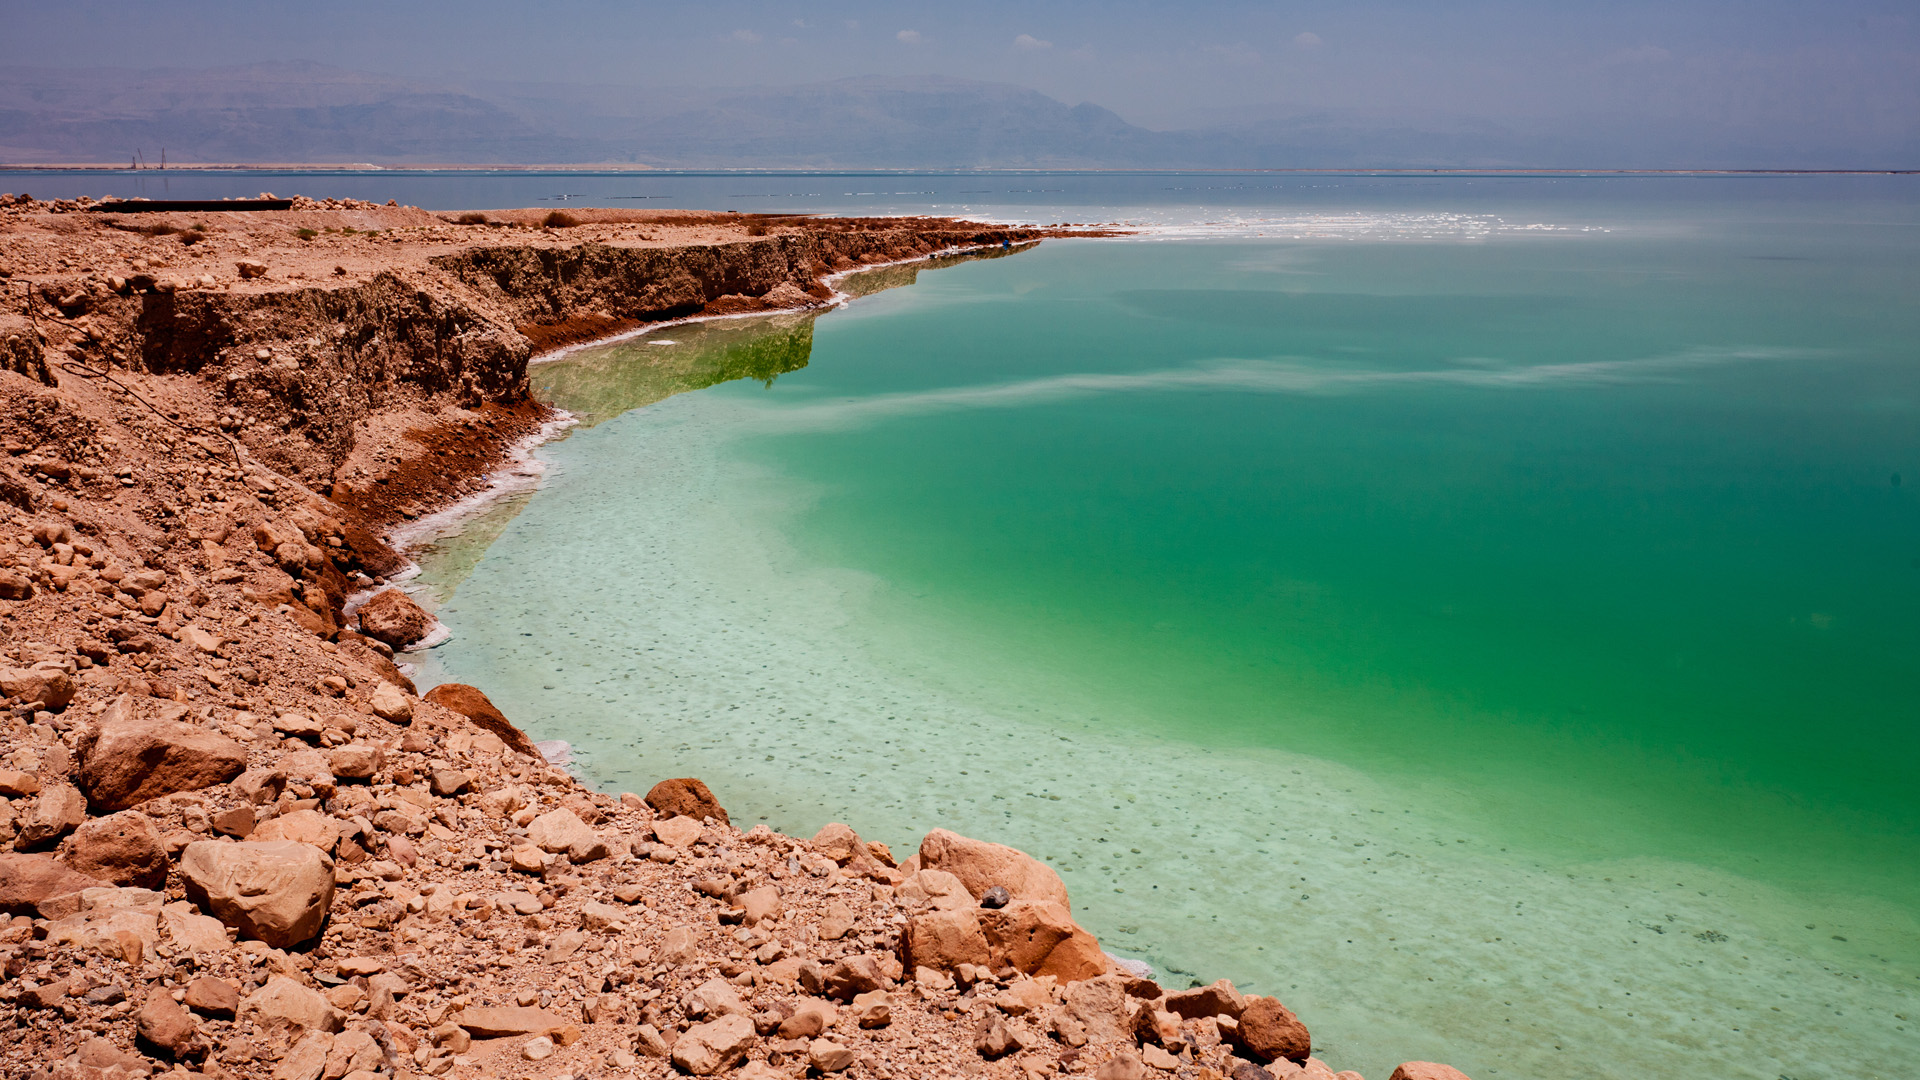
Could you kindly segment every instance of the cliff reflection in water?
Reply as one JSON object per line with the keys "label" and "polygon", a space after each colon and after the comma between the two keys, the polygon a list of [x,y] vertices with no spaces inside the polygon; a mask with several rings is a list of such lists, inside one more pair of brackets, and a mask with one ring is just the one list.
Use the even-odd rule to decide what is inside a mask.
{"label": "cliff reflection in water", "polygon": [[770,384],[777,376],[805,367],[811,354],[815,312],[719,320],[672,327],[618,343],[585,349],[529,368],[530,380],[537,398],[573,413],[582,427],[589,427],[671,396],[733,380],[751,378]]}
{"label": "cliff reflection in water", "polygon": [[[586,348],[529,368],[534,395],[577,416],[582,427],[589,427],[674,395],[740,379],[754,379],[770,385],[778,376],[806,367],[811,356],[814,321],[823,311],[775,313],[757,317],[720,319],[663,328],[623,341]],[[978,259],[1001,258],[1036,246],[1025,245],[937,257],[850,274],[838,286],[849,296],[862,297],[914,283],[920,271],[943,268]]]}

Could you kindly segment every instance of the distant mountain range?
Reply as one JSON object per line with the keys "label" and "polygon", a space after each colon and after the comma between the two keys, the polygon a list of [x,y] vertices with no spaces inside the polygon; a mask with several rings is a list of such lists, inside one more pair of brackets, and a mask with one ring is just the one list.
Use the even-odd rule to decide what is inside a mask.
{"label": "distant mountain range", "polygon": [[[1482,121],[1259,109],[1185,131],[1149,131],[1093,103],[1069,105],[1020,86],[939,77],[846,79],[798,86],[668,91],[609,86],[503,83],[451,86],[295,62],[212,69],[98,70],[0,69],[0,163],[120,162],[142,153],[154,165],[163,147],[171,162],[325,162],[513,164],[629,163],[678,168],[1220,168],[1557,167],[1713,168],[1890,167],[1899,161],[1849,160],[1845,146],[1773,146],[1763,132],[1651,130],[1644,124],[1596,117],[1573,132],[1514,129]],[[1894,154],[1911,164],[1916,147],[1904,147]]]}

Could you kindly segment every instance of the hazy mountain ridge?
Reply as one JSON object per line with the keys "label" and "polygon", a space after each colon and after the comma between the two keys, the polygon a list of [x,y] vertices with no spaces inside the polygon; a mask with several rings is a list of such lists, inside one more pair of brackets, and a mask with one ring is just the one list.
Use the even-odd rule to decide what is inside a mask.
{"label": "hazy mountain ridge", "polygon": [[[1109,168],[1474,167],[1831,167],[1837,147],[1770,147],[1765,132],[1652,130],[1627,118],[1594,118],[1577,131],[1519,129],[1468,117],[1395,117],[1251,106],[1183,131],[1150,131],[1094,103],[1069,105],[1022,86],[940,77],[860,77],[796,86],[695,90],[561,84],[480,83],[450,86],[296,62],[198,70],[0,70],[0,162],[125,162],[139,150],[152,165],[164,146],[172,162],[641,163],[664,167]],[[1899,160],[1864,160],[1856,167],[1897,167]],[[1892,156],[1911,162],[1920,147],[1900,147]]]}

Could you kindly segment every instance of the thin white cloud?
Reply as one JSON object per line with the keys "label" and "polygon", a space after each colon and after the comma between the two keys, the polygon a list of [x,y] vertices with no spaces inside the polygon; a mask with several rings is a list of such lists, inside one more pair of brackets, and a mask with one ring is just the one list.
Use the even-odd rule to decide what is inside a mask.
{"label": "thin white cloud", "polygon": [[737,41],[748,44],[756,44],[763,40],[761,35],[749,29],[742,29],[733,30],[732,38]]}
{"label": "thin white cloud", "polygon": [[1300,33],[1294,37],[1293,41],[1296,46],[1306,49],[1318,48],[1324,44],[1323,39],[1315,33],[1309,31]]}
{"label": "thin white cloud", "polygon": [[1015,48],[1023,50],[1046,50],[1053,48],[1053,43],[1047,40],[1039,39],[1029,34],[1023,33],[1014,38],[1013,44]]}
{"label": "thin white cloud", "polygon": [[895,34],[898,41],[910,45],[917,45],[925,42],[925,37],[918,30],[904,29]]}

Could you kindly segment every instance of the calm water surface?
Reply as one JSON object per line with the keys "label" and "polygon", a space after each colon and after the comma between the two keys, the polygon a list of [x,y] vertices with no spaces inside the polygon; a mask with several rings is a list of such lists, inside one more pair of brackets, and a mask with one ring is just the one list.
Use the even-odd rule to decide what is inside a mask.
{"label": "calm water surface", "polygon": [[[1166,982],[1222,977],[1284,997],[1334,1065],[1383,1078],[1398,1059],[1452,1060],[1477,1078],[1907,1076],[1920,1036],[1920,233],[1911,192],[1899,185],[1401,189],[1336,191],[1193,214],[1138,199],[1136,218],[1175,226],[1138,241],[1079,241],[919,273],[911,284],[818,316],[674,327],[534,368],[535,389],[583,417],[583,427],[543,451],[552,471],[532,497],[446,541],[425,562],[454,641],[423,659],[429,681],[481,684],[537,737],[567,739],[589,778],[626,790],[666,775],[701,775],[742,822],[808,834],[830,819],[909,848],[928,827],[944,824],[1046,857],[1064,873],[1079,916],[1110,949],[1155,963]],[[856,280],[860,292],[911,281],[910,270]]]}

